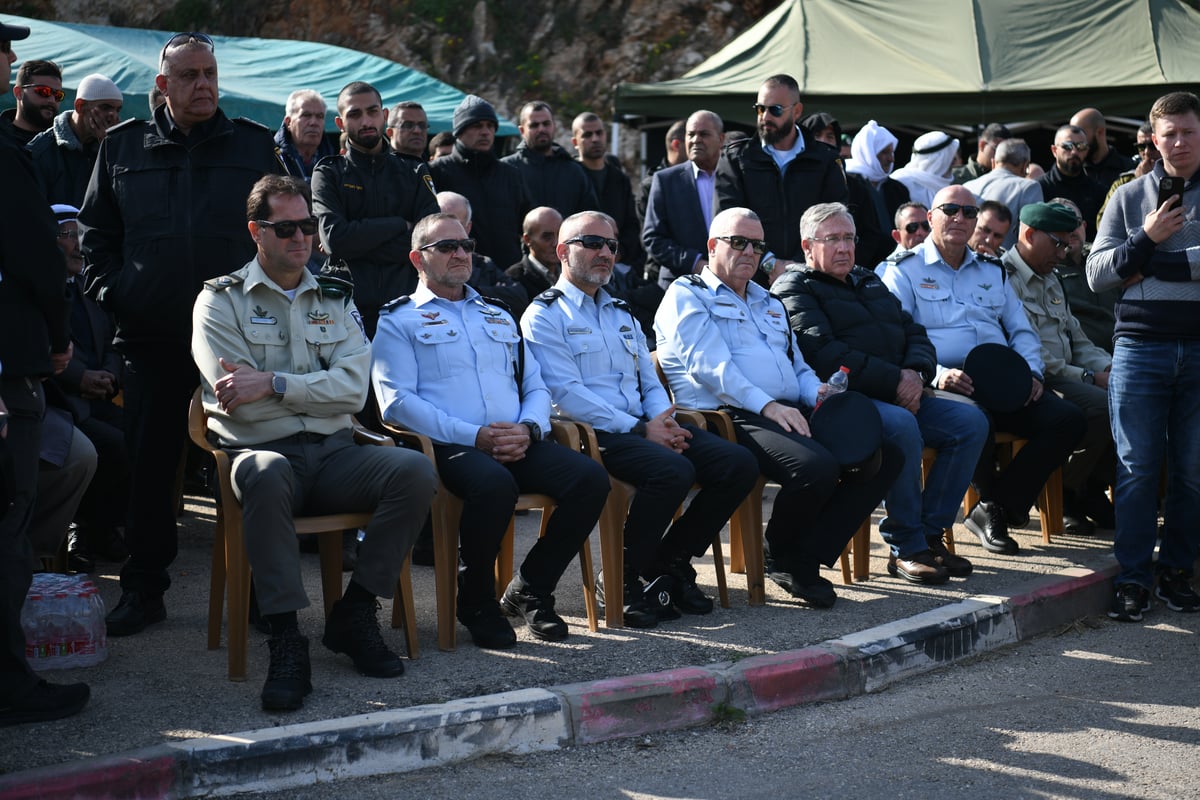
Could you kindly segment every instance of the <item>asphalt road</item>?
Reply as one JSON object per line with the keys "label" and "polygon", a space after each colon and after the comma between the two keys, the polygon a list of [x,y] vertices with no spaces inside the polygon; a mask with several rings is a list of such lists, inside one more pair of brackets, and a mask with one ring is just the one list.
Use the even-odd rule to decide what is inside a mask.
{"label": "asphalt road", "polygon": [[810,797],[917,798],[1087,798],[1093,800],[1132,798],[1175,800],[1200,797],[1200,692],[1196,666],[1200,615],[1173,614],[1158,604],[1142,624],[1125,625],[1102,618],[1085,619],[1063,631],[902,683],[877,694],[799,708],[721,725],[528,756],[494,757],[456,766],[258,795],[269,800],[421,798],[425,800],[487,798],[622,800]]}

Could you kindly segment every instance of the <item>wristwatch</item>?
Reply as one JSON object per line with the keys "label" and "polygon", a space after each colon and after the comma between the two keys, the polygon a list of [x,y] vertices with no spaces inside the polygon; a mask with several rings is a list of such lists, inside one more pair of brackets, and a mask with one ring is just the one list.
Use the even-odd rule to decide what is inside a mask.
{"label": "wristwatch", "polygon": [[1082,372],[1081,379],[1082,382],[1088,384],[1095,384],[1095,372],[1090,369],[1086,369]]}
{"label": "wristwatch", "polygon": [[285,377],[280,375],[274,375],[272,379],[272,389],[276,398],[282,400],[287,390],[287,382]]}
{"label": "wristwatch", "polygon": [[521,424],[526,425],[530,431],[531,439],[540,441],[543,437],[542,431],[539,425],[535,422],[527,420],[522,420]]}

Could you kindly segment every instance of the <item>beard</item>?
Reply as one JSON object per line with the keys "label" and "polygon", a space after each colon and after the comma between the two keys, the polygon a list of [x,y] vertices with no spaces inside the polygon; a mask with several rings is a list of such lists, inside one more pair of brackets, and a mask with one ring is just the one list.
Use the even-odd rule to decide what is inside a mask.
{"label": "beard", "polygon": [[773,145],[785,138],[794,130],[795,126],[794,118],[789,117],[786,123],[781,119],[775,128],[768,128],[765,119],[759,123],[757,127],[760,138],[764,143]]}

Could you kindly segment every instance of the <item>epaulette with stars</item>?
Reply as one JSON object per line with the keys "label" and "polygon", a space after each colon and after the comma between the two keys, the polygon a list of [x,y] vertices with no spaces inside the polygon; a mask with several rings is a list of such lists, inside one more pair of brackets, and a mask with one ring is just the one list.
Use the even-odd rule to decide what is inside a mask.
{"label": "epaulette with stars", "polygon": [[380,309],[379,314],[382,315],[389,313],[393,310],[402,306],[411,301],[411,297],[408,295],[402,295],[383,305]]}
{"label": "epaulette with stars", "polygon": [[244,277],[234,274],[230,274],[211,279],[204,282],[205,288],[214,292],[228,289],[234,286],[244,283]]}
{"label": "epaulette with stars", "polygon": [[550,306],[556,300],[564,294],[561,290],[553,287],[538,294],[533,300],[546,306]]}

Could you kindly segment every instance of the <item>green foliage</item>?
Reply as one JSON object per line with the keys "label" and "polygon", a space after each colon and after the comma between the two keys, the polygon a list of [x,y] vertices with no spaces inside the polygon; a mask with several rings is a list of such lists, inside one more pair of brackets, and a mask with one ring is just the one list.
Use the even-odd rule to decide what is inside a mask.
{"label": "green foliage", "polygon": [[745,710],[725,702],[721,702],[712,707],[713,717],[713,721],[716,726],[726,728],[735,726],[745,722],[747,717]]}

